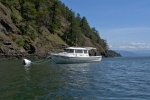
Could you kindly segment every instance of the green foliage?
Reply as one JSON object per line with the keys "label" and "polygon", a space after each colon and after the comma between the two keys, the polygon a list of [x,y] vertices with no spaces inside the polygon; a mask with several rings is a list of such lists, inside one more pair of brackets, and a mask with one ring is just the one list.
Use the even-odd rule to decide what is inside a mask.
{"label": "green foliage", "polygon": [[14,23],[16,23],[18,19],[18,16],[14,13],[12,13],[11,15],[12,17],[12,21],[13,19]]}
{"label": "green foliage", "polygon": [[25,2],[23,5],[23,17],[27,20],[25,21],[35,20],[36,16],[37,16],[37,12],[35,8],[34,4],[33,4],[29,2]]}
{"label": "green foliage", "polygon": [[83,17],[81,20],[80,24],[81,30],[84,35],[88,37],[90,37],[91,30],[89,25],[86,19],[86,17]]}
{"label": "green foliage", "polygon": [[28,35],[31,39],[32,40],[34,41],[37,36],[35,35],[34,30],[29,29],[27,32],[27,37]]}
{"label": "green foliage", "polygon": [[41,9],[40,9],[36,18],[36,22],[38,26],[39,27],[44,26],[48,26],[49,25],[50,19],[48,14],[48,10],[45,8]]}
{"label": "green foliage", "polygon": [[66,43],[72,46],[80,45],[82,41],[82,34],[80,26],[80,24],[76,19],[74,15],[74,13],[70,13],[70,16],[68,17],[69,19],[67,20],[70,20],[70,25],[67,31],[66,32],[63,37],[64,41],[66,41]]}
{"label": "green foliage", "polygon": [[60,23],[59,19],[60,11],[58,8],[59,4],[58,5],[59,2],[58,1],[54,1],[53,5],[51,5],[53,6],[49,8],[50,10],[50,15],[49,15],[51,18],[49,26],[49,30],[52,31],[50,32],[54,34],[56,29],[57,31],[60,27],[61,26]]}
{"label": "green foliage", "polygon": [[40,7],[41,0],[34,0],[35,8],[38,12],[39,11],[39,7]]}
{"label": "green foliage", "polygon": [[[106,53],[109,49],[107,43],[107,41],[103,39],[99,36],[99,32],[95,29],[97,28],[91,28],[85,16],[81,17],[79,13],[77,13],[77,14],[70,9],[66,6],[59,0],[0,0],[0,2],[1,2],[8,7],[9,7],[12,12],[11,16],[13,20],[13,21],[20,31],[21,36],[22,35],[25,35],[29,37],[34,41],[38,35],[34,33],[36,32],[34,31],[39,32],[38,30],[42,27],[43,27],[49,30],[53,35],[57,35],[57,32],[61,32],[62,34],[60,35],[61,37],[68,45],[73,46],[77,45],[80,46],[89,46],[87,45],[82,45],[87,43],[84,43],[84,39],[89,40],[87,41],[95,46],[102,48]],[[19,40],[18,40],[17,44],[20,46],[23,46],[24,44],[24,40],[23,38]]]}
{"label": "green foliage", "polygon": [[22,38],[20,38],[17,42],[17,43],[19,47],[23,47],[25,43],[25,40]]}
{"label": "green foliage", "polygon": [[0,40],[0,46],[3,45],[3,44]]}
{"label": "green foliage", "polygon": [[58,22],[54,22],[50,24],[49,27],[50,33],[51,31],[54,35],[56,29],[57,31],[60,27],[62,25]]}
{"label": "green foliage", "polygon": [[21,17],[14,11],[12,11],[11,16],[12,19],[15,24],[16,24],[21,21]]}
{"label": "green foliage", "polygon": [[11,6],[11,1],[9,0],[0,0],[0,3],[1,1],[4,5],[8,6]]}
{"label": "green foliage", "polygon": [[24,25],[17,25],[17,26],[21,32],[20,34],[23,35],[25,35],[27,31],[27,27]]}

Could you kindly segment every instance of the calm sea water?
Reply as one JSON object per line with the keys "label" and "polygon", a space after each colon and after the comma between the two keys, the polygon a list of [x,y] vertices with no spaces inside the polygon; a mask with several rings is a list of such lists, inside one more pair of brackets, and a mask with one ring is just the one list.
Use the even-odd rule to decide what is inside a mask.
{"label": "calm sea water", "polygon": [[150,57],[142,57],[140,58],[105,58],[101,60],[103,61],[98,63],[72,64],[50,64],[49,62],[41,63],[35,63],[29,67],[25,67],[20,64],[21,60],[0,60],[0,100],[27,100],[25,99],[32,100],[150,100]]}

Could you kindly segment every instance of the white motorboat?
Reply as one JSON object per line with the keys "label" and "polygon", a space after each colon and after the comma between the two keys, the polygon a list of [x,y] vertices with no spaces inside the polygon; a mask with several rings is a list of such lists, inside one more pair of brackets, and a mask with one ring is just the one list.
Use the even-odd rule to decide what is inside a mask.
{"label": "white motorboat", "polygon": [[64,48],[64,52],[58,53],[49,53],[52,59],[55,63],[59,63],[63,64],[68,63],[84,63],[97,62],[101,61],[102,57],[103,56],[95,56],[97,55],[93,56],[90,56],[89,54],[89,50],[93,49],[97,49],[96,48],[90,47],[69,47],[65,49]]}

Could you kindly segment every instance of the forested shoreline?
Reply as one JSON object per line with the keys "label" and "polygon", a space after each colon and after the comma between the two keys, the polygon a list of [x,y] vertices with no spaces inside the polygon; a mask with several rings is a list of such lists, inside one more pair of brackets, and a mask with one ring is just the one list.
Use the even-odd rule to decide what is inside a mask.
{"label": "forested shoreline", "polygon": [[97,52],[105,57],[118,56],[120,55],[116,53],[109,51],[109,49],[106,40],[102,39],[99,34],[95,27],[90,27],[90,26],[85,16],[81,17],[79,13],[76,13],[67,7],[65,4],[58,0],[0,0],[0,16],[1,14],[0,21],[0,54],[7,54],[5,55],[14,54],[12,55],[22,54],[26,55],[27,54],[34,54],[36,55],[48,52],[57,52],[61,51],[64,47],[69,46],[90,46],[95,47],[97,48]]}

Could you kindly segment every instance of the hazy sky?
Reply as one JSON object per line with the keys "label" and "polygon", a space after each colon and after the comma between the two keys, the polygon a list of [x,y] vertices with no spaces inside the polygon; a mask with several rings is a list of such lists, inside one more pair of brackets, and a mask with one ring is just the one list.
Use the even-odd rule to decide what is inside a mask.
{"label": "hazy sky", "polygon": [[94,27],[99,31],[101,38],[106,39],[110,49],[121,49],[125,50],[142,49],[150,49],[150,0],[61,0],[62,2],[76,13],[78,13],[82,16],[86,17],[88,22],[91,27]]}

